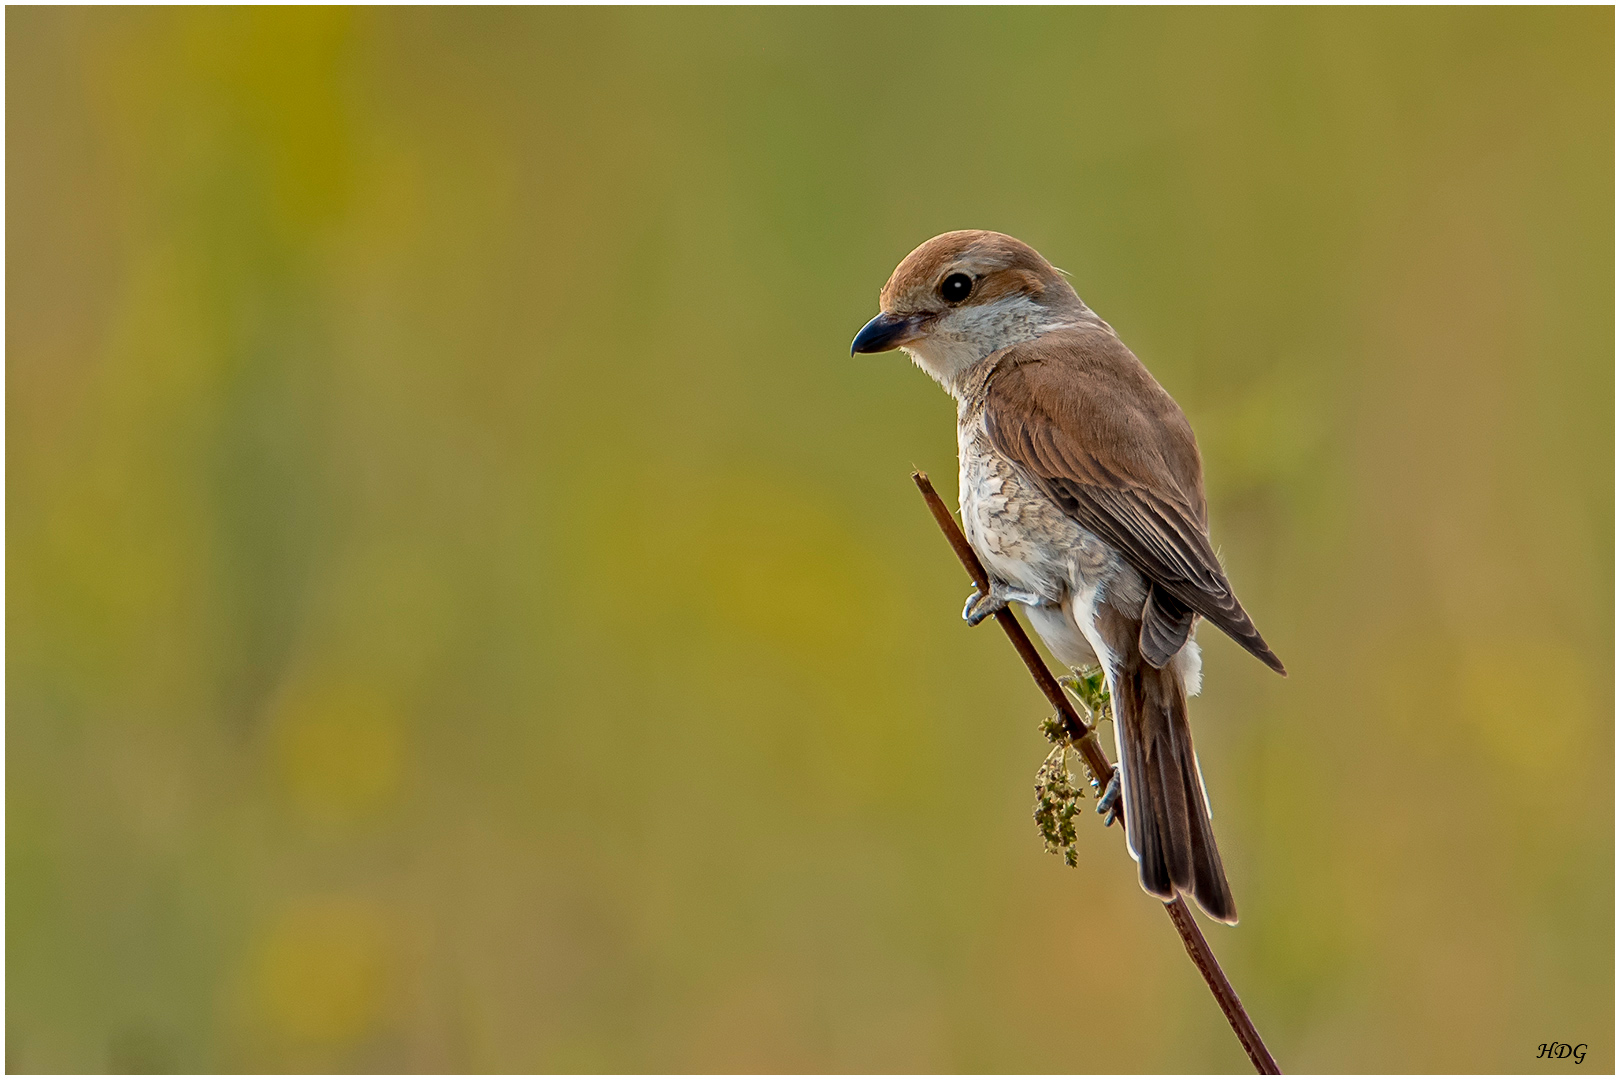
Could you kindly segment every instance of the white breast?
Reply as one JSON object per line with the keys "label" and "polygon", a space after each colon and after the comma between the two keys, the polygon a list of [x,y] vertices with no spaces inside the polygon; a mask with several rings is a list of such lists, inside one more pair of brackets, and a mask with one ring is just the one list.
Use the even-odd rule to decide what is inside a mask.
{"label": "white breast", "polygon": [[991,448],[980,417],[968,414],[959,424],[960,502],[964,533],[991,575],[1019,589],[1045,597],[1047,604],[1025,607],[1026,617],[1056,658],[1073,668],[1097,663],[1097,656],[1079,622],[1091,623],[1094,602],[1112,554],[1033,486],[1017,467]]}

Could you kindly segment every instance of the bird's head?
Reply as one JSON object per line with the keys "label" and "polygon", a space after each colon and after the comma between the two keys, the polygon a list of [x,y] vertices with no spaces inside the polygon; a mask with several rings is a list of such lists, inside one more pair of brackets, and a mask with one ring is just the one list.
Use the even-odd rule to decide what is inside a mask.
{"label": "bird's head", "polygon": [[851,355],[902,348],[929,374],[953,391],[956,377],[968,366],[1002,348],[1076,322],[1088,311],[1063,275],[1030,246],[1012,237],[991,231],[965,230],[941,234],[920,245],[899,264],[880,293],[881,311],[854,338]]}

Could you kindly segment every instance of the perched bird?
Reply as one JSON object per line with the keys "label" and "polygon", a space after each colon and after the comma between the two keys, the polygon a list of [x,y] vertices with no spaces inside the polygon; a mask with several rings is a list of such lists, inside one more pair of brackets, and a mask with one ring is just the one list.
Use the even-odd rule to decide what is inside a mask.
{"label": "perched bird", "polygon": [[1119,788],[1104,799],[1123,798],[1127,841],[1146,891],[1167,901],[1186,893],[1214,920],[1236,923],[1236,907],[1221,863],[1189,724],[1187,697],[1200,689],[1202,662],[1193,634],[1199,618],[1207,619],[1280,674],[1287,674],[1235,596],[1209,539],[1200,454],[1190,425],[1179,407],[1107,324],[1087,307],[1063,275],[1026,243],[990,231],[955,231],[928,240],[903,260],[880,292],[881,312],[854,337],[851,354],[902,349],[956,399],[958,416],[961,517],[965,533],[992,578],[990,594],[970,596],[963,617],[974,625],[1016,600],[1058,661],[1077,669],[1100,664],[1113,699]]}

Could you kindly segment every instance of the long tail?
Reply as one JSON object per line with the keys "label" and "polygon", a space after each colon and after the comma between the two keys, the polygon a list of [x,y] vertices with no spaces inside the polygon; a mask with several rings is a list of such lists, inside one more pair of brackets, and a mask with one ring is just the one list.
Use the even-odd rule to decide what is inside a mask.
{"label": "long tail", "polygon": [[1145,890],[1169,902],[1179,893],[1191,895],[1209,917],[1228,924],[1237,922],[1236,908],[1216,844],[1209,809],[1193,746],[1184,686],[1174,663],[1157,669],[1139,660],[1115,673],[1112,686],[1127,838]]}

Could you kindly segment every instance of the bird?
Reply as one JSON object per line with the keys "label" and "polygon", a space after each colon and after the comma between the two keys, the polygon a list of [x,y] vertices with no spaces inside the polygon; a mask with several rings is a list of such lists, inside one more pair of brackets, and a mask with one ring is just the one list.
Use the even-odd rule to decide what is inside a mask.
{"label": "bird", "polygon": [[1187,699],[1201,690],[1202,670],[1196,627],[1206,619],[1281,676],[1287,673],[1237,598],[1210,539],[1200,451],[1184,412],[1110,326],[1084,303],[1065,275],[1026,243],[1000,232],[961,229],[928,239],[902,260],[880,291],[880,311],[853,338],[851,355],[901,349],[956,400],[962,529],[990,576],[988,594],[975,589],[962,612],[970,626],[1017,602],[1056,659],[1078,672],[1101,667],[1113,702],[1117,769],[1098,810],[1122,800],[1127,844],[1146,892],[1168,903],[1187,895],[1213,920],[1235,925],[1238,912],[1214,836],[1211,810],[1193,743]]}

